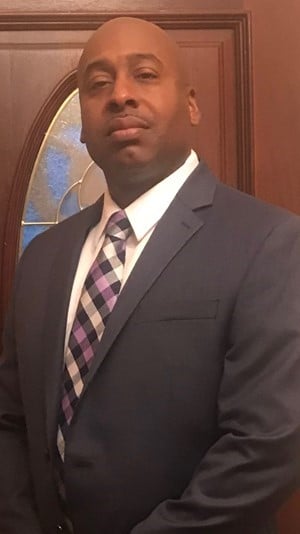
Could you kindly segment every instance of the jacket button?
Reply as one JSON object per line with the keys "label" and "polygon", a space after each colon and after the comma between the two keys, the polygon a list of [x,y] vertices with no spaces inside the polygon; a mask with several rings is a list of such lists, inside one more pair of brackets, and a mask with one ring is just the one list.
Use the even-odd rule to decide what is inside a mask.
{"label": "jacket button", "polygon": [[48,448],[45,448],[44,451],[44,457],[46,461],[49,461],[50,459],[50,452]]}
{"label": "jacket button", "polygon": [[58,534],[59,533],[63,533],[64,529],[62,525],[58,524],[56,528]]}

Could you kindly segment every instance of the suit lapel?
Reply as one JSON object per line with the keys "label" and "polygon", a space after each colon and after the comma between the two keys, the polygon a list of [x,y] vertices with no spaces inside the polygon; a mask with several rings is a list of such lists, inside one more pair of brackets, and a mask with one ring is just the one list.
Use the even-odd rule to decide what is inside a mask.
{"label": "suit lapel", "polygon": [[212,204],[216,184],[216,180],[207,168],[205,164],[201,162],[197,168],[191,175],[177,195],[160,221],[136,264],[121,293],[107,324],[97,352],[93,361],[82,395],[83,395],[94,375],[107,354],[114,341],[140,301],[168,264],[195,233],[200,230],[204,223],[201,214],[201,208]]}
{"label": "suit lapel", "polygon": [[47,434],[50,451],[54,450],[53,446],[56,442],[57,422],[58,409],[61,398],[61,390],[60,386],[64,361],[64,345],[66,324],[69,302],[74,278],[82,247],[90,228],[98,222],[102,208],[101,202],[98,202],[67,223],[64,227],[60,225],[60,232],[56,237],[58,244],[51,269],[48,284],[48,290],[47,309],[44,326],[44,339],[48,341],[45,350],[45,378],[45,389],[46,393],[45,402]]}

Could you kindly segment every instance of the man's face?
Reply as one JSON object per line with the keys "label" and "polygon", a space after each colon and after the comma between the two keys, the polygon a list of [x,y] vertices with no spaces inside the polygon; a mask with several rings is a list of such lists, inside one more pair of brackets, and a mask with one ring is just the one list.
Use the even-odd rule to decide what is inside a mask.
{"label": "man's face", "polygon": [[181,79],[182,72],[177,59],[175,49],[164,34],[146,23],[125,26],[124,22],[118,24],[114,31],[102,28],[102,32],[95,34],[82,58],[79,71],[79,83],[82,119],[82,139],[86,144],[92,159],[103,169],[109,183],[115,180],[128,180],[128,185],[136,180],[145,181],[146,190],[176,169],[186,158],[190,150],[191,125],[198,124],[198,112],[193,93],[186,85],[186,80]]}

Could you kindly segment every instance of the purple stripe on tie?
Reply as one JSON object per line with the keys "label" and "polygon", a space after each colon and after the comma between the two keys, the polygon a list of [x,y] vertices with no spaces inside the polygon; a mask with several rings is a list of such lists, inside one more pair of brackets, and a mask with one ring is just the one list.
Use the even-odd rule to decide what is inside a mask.
{"label": "purple stripe on tie", "polygon": [[84,328],[79,322],[75,320],[73,329],[72,333],[78,343],[82,343],[86,338],[86,332]]}
{"label": "purple stripe on tie", "polygon": [[68,395],[65,395],[62,400],[62,408],[64,412],[67,422],[69,423],[72,417],[73,413],[73,409],[70,403],[70,401]]}
{"label": "purple stripe on tie", "polygon": [[94,352],[91,345],[87,347],[86,348],[83,353],[83,361],[88,364],[91,360],[94,354]]}
{"label": "purple stripe on tie", "polygon": [[114,298],[116,299],[117,297],[115,293],[110,286],[105,288],[104,288],[102,292],[104,298],[106,302],[110,301],[113,297]]}
{"label": "purple stripe on tie", "polygon": [[105,295],[107,290],[111,290],[111,286],[106,278],[102,277],[98,282],[97,284],[97,288],[98,288],[100,293],[104,295],[104,294],[105,292]]}

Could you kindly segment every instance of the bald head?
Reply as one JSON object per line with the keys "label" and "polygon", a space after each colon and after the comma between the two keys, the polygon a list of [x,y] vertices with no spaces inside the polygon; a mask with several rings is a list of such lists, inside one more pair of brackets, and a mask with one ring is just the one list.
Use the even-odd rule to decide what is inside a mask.
{"label": "bald head", "polygon": [[191,150],[191,127],[197,125],[199,116],[193,88],[188,83],[186,73],[179,48],[169,35],[157,26],[146,21],[129,17],[115,18],[104,24],[95,32],[87,43],[80,60],[78,71],[78,77],[82,122],[82,138],[92,158],[104,171],[112,197],[123,207],[170,174],[182,164]]}
{"label": "bald head", "polygon": [[180,83],[188,84],[188,75],[182,55],[181,51],[176,42],[163,30],[157,25],[142,19],[131,17],[118,17],[108,21],[98,28],[87,42],[85,46],[78,65],[78,83],[80,87],[82,76],[89,61],[90,56],[96,52],[101,50],[104,55],[106,47],[110,48],[113,39],[114,46],[119,47],[120,52],[124,50],[124,37],[129,45],[132,38],[140,43],[140,47],[144,46],[147,50],[151,49],[154,55],[157,50],[159,50],[159,55],[163,54],[164,58],[174,70],[174,74]]}

